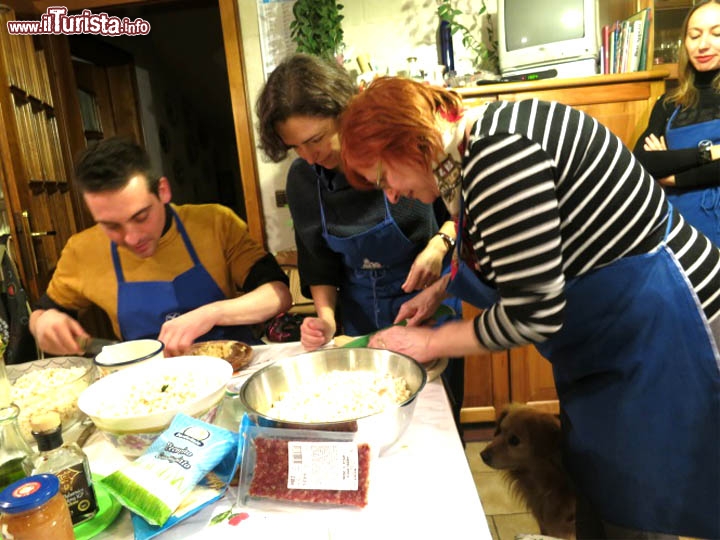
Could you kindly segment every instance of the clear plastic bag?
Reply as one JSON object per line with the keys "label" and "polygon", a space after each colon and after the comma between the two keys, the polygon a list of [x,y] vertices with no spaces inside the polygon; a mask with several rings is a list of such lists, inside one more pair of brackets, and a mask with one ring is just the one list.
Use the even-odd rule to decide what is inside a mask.
{"label": "clear plastic bag", "polygon": [[354,433],[295,429],[284,429],[259,426],[244,426],[240,435],[244,440],[237,502],[244,505],[257,501],[275,501],[292,504],[333,505],[361,507],[367,506],[370,481],[370,447],[367,443],[355,441]]}

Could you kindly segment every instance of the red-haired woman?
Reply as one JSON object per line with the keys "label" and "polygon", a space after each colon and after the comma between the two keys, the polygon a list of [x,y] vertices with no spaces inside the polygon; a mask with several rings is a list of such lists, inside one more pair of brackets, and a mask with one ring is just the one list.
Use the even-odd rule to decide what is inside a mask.
{"label": "red-haired woman", "polygon": [[617,137],[591,117],[562,104],[537,101],[496,102],[466,112],[454,93],[400,78],[379,78],[350,102],[341,120],[342,159],[348,180],[358,187],[382,189],[392,202],[402,196],[430,203],[439,197],[460,221],[458,269],[404,304],[397,316],[418,323],[450,292],[485,310],[473,320],[450,322],[438,328],[398,326],[375,335],[369,345],[406,353],[422,362],[441,356],[456,356],[533,344],[552,362],[562,413],[568,465],[579,489],[578,536],[620,538],[641,531],[682,535],[720,538],[720,458],[720,352],[720,251],[672,209],[661,189]]}

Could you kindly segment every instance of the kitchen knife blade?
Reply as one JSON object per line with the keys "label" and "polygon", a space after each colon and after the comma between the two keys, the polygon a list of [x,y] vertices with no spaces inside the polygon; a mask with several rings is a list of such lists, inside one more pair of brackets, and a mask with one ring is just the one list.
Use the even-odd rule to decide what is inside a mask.
{"label": "kitchen knife blade", "polygon": [[95,356],[100,353],[103,347],[109,345],[117,344],[118,340],[112,340],[87,336],[79,336],[76,340],[84,354],[88,356]]}

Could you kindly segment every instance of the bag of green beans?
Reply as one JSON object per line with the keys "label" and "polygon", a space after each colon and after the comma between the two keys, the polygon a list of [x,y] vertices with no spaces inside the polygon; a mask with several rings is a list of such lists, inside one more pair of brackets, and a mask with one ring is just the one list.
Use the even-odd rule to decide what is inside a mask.
{"label": "bag of green beans", "polygon": [[237,453],[238,437],[236,433],[201,421],[179,412],[169,426],[151,445],[143,455],[101,480],[102,484],[118,499],[121,504],[153,525],[162,526],[196,485],[231,452]]}

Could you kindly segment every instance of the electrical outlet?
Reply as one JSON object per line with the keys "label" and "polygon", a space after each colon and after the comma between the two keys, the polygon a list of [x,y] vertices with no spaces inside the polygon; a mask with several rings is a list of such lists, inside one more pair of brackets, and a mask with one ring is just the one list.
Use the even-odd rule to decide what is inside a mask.
{"label": "electrical outlet", "polygon": [[275,193],[276,206],[280,208],[283,207],[287,206],[288,202],[287,201],[286,191],[284,190],[277,190]]}

